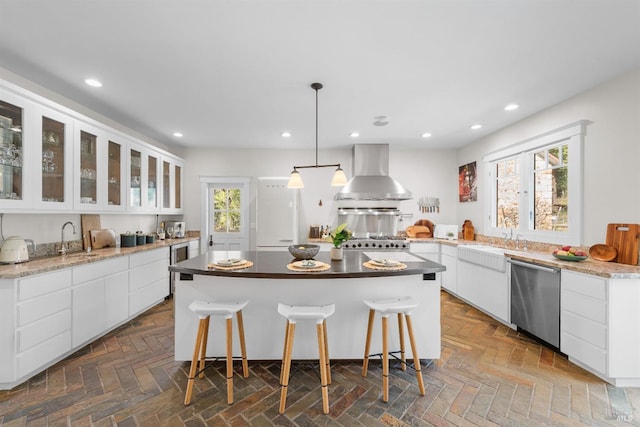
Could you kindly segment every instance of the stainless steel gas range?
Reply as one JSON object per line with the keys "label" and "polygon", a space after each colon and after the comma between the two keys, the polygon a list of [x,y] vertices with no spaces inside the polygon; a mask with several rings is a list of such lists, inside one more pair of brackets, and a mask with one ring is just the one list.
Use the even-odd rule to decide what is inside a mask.
{"label": "stainless steel gas range", "polygon": [[409,250],[409,241],[400,237],[394,236],[385,237],[384,235],[380,237],[353,238],[342,244],[342,247],[346,250]]}

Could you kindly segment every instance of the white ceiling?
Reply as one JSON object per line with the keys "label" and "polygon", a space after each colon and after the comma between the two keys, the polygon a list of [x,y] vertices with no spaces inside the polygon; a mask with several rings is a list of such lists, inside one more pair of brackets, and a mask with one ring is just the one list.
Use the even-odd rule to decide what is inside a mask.
{"label": "white ceiling", "polygon": [[[640,0],[431,0],[415,1],[297,0],[0,0],[0,66],[42,85],[165,144],[210,147],[235,147],[314,148],[315,95],[309,84],[316,81],[326,86],[319,92],[319,148],[377,141],[410,147],[446,148],[464,145],[640,65]],[[83,83],[86,77],[97,77],[105,85],[98,90]],[[389,116],[389,125],[381,128],[372,124],[377,115]],[[504,106],[514,101],[520,109],[505,113]],[[479,131],[469,131],[469,126],[478,121],[485,126]],[[348,137],[351,131],[361,132],[358,141]],[[287,140],[279,135],[284,129],[293,133]],[[181,140],[171,136],[177,129],[185,135]],[[425,130],[434,134],[430,139],[419,138]]]}

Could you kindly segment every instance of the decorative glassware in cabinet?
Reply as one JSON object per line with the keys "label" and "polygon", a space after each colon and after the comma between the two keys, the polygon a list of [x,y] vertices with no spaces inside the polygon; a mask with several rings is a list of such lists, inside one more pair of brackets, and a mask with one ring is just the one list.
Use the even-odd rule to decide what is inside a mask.
{"label": "decorative glassware in cabinet", "polygon": [[80,165],[81,169],[80,182],[80,202],[83,204],[96,204],[97,198],[97,154],[96,150],[97,140],[97,136],[81,130],[80,145]]}
{"label": "decorative glassware in cabinet", "polygon": [[23,109],[19,107],[0,100],[0,169],[1,173],[0,182],[0,199],[22,200],[23,196],[23,171],[22,167],[23,155],[22,135],[23,121]]}
{"label": "decorative glassware in cabinet", "polygon": [[[121,206],[121,149],[122,145],[109,140],[108,153],[108,175],[110,179],[108,187],[108,205]],[[116,178],[114,183],[112,182],[111,178]]]}
{"label": "decorative glassware in cabinet", "polygon": [[149,208],[158,208],[157,197],[157,184],[158,174],[157,170],[158,164],[158,159],[153,156],[148,156],[148,184],[147,195],[148,199],[147,203]]}
{"label": "decorative glassware in cabinet", "polygon": [[141,181],[142,161],[142,157],[141,152],[133,149],[130,149],[130,174],[131,180],[130,187],[130,207],[141,207],[142,203],[141,194]]}
{"label": "decorative glassware in cabinet", "polygon": [[64,192],[65,188],[64,182],[65,162],[65,124],[44,116],[42,118],[42,201],[58,203],[66,201]]}
{"label": "decorative glassware in cabinet", "polygon": [[175,190],[175,206],[173,206],[177,209],[181,209],[181,167],[176,165],[175,168],[175,176],[174,180]]}

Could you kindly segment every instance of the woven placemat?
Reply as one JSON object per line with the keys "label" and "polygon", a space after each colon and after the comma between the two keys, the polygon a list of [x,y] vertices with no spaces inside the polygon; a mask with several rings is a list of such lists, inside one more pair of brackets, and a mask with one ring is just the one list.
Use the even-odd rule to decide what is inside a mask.
{"label": "woven placemat", "polygon": [[309,268],[299,267],[291,263],[287,265],[287,268],[292,271],[303,272],[317,272],[329,270],[331,267],[331,265],[323,262],[316,261],[317,265],[317,266],[313,268]]}
{"label": "woven placemat", "polygon": [[221,266],[214,263],[209,263],[206,267],[210,269],[225,270],[233,270],[249,268],[249,267],[253,266],[253,262],[251,261],[246,261],[245,263],[236,265],[226,266]]}
{"label": "woven placemat", "polygon": [[367,268],[377,270],[397,271],[406,269],[407,265],[403,263],[400,263],[396,265],[392,266],[383,266],[375,264],[370,261],[367,261],[362,264]]}

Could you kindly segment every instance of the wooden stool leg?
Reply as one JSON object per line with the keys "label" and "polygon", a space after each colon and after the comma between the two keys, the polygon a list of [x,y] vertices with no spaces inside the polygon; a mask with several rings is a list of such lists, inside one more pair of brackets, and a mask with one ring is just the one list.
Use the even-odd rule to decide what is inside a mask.
{"label": "wooden stool leg", "polygon": [[331,383],[330,360],[328,346],[327,329],[326,322],[326,318],[323,322],[324,344],[325,359],[325,363],[327,378],[327,383],[331,385]]}
{"label": "wooden stool leg", "polygon": [[243,374],[244,378],[248,378],[249,375],[247,358],[246,351],[245,336],[244,332],[243,317],[241,310],[236,313],[238,327],[238,331],[241,349]]}
{"label": "wooden stool leg", "polygon": [[205,361],[208,341],[209,325],[210,327],[211,318],[207,317],[206,322],[204,325],[204,329],[201,341],[200,353],[199,368],[200,373],[198,378],[204,378]]}
{"label": "wooden stool leg", "polygon": [[208,319],[200,319],[195,341],[194,350],[193,356],[189,373],[187,386],[185,396],[184,404],[189,405],[191,399],[193,386],[194,381],[197,370],[200,353],[200,348],[202,339],[202,335],[204,331],[204,325],[206,321],[208,324]]}
{"label": "wooden stool leg", "polygon": [[283,371],[282,376],[282,383],[279,413],[284,413],[286,405],[287,391],[289,381],[289,377],[291,364],[292,351],[295,329],[295,323],[291,323],[287,320],[287,336],[285,342],[286,343],[285,352]]}
{"label": "wooden stool leg", "polygon": [[226,357],[226,366],[227,388],[227,400],[228,404],[233,404],[233,370],[232,347],[232,317],[226,318],[226,348],[227,352]]}
{"label": "wooden stool leg", "polygon": [[383,314],[382,319],[382,341],[383,363],[382,369],[383,385],[383,401],[388,403],[389,394],[388,387],[389,389],[389,384],[388,347],[388,316]]}
{"label": "wooden stool leg", "polygon": [[422,375],[420,361],[417,350],[415,342],[412,324],[411,316],[407,313],[405,316],[411,346],[414,359],[415,368],[420,394],[424,396],[425,392],[424,384]]}
{"label": "wooden stool leg", "polygon": [[283,353],[281,361],[281,368],[280,377],[279,381],[282,386],[284,379],[285,365],[286,357],[288,346],[289,332],[290,324],[288,320],[286,322],[285,333],[283,349]]}
{"label": "wooden stool leg", "polygon": [[362,376],[365,377],[367,376],[369,357],[370,345],[373,326],[375,311],[371,309],[369,312],[368,324],[363,362],[362,372]]}
{"label": "wooden stool leg", "polygon": [[401,364],[401,369],[406,372],[406,366],[405,347],[403,321],[403,317],[404,317],[403,313],[398,313],[397,316],[398,320],[399,338],[401,358],[402,363]]}
{"label": "wooden stool leg", "polygon": [[318,348],[320,361],[320,367],[321,383],[323,406],[323,413],[328,414],[329,412],[328,388],[327,375],[327,368],[325,340],[324,321],[316,324],[318,344]]}

